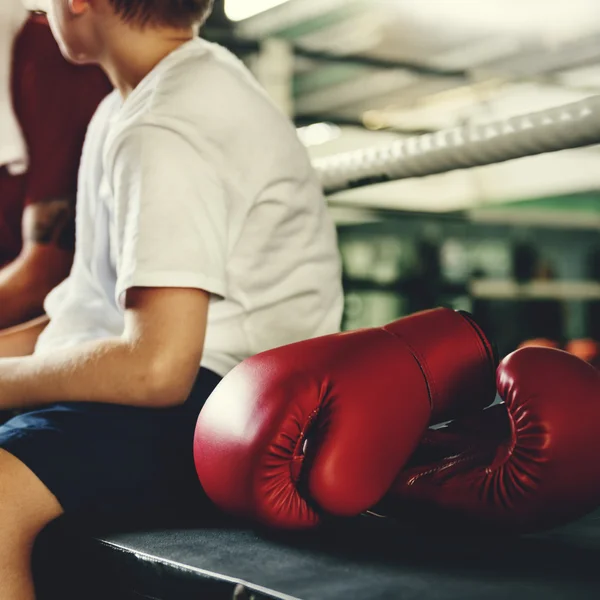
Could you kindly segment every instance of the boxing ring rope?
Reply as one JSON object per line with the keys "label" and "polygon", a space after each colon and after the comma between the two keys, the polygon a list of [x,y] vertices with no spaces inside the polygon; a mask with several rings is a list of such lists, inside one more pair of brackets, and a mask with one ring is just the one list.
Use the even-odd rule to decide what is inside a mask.
{"label": "boxing ring rope", "polygon": [[389,181],[436,174],[454,170],[498,163],[518,158],[600,143],[600,96],[593,96],[581,101],[547,110],[479,125],[467,125],[400,140],[384,146],[343,153],[315,160],[314,163],[326,193],[330,194],[347,189]]}

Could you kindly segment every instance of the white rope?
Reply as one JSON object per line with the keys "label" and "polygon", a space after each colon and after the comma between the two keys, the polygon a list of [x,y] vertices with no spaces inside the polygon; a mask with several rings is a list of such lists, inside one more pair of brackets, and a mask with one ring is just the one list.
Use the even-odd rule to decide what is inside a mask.
{"label": "white rope", "polygon": [[600,96],[593,96],[582,101],[548,110],[481,125],[469,125],[400,140],[389,145],[344,153],[316,160],[314,163],[326,192],[330,193],[380,182],[423,176],[466,168],[497,163],[522,157],[600,143]]}

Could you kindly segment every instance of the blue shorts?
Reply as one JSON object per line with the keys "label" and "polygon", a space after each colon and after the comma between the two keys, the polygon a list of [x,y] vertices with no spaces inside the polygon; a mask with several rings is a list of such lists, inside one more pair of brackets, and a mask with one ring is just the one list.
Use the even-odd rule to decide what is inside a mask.
{"label": "blue shorts", "polygon": [[178,509],[205,501],[195,470],[193,458],[193,439],[196,421],[202,406],[220,379],[214,372],[201,369],[189,398],[182,406],[165,409],[152,409],[84,402],[57,404],[17,416],[0,426],[0,447],[12,454],[28,466],[56,497],[66,513],[79,515],[96,514],[103,517]]}

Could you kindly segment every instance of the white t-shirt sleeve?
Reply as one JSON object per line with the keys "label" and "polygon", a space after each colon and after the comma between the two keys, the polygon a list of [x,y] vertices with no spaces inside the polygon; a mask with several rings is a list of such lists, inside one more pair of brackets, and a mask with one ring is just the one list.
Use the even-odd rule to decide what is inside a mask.
{"label": "white t-shirt sleeve", "polygon": [[181,287],[202,289],[216,296],[226,296],[227,212],[225,190],[208,160],[183,137],[167,128],[153,125],[138,125],[124,133],[107,156],[107,170],[115,204],[111,226],[111,251],[117,268],[116,302],[124,307],[125,292],[132,287]]}

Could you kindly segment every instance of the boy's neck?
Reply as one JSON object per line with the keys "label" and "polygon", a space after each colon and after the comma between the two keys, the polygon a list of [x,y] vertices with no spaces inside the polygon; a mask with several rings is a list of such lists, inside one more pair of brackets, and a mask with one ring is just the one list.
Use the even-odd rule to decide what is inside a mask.
{"label": "boy's neck", "polygon": [[121,31],[117,27],[108,34],[102,55],[98,59],[99,64],[107,74],[113,84],[120,92],[125,100],[133,90],[154,68],[160,62],[169,54],[193,38],[195,34],[192,28],[185,29],[152,28],[136,29],[128,27],[126,31]]}

